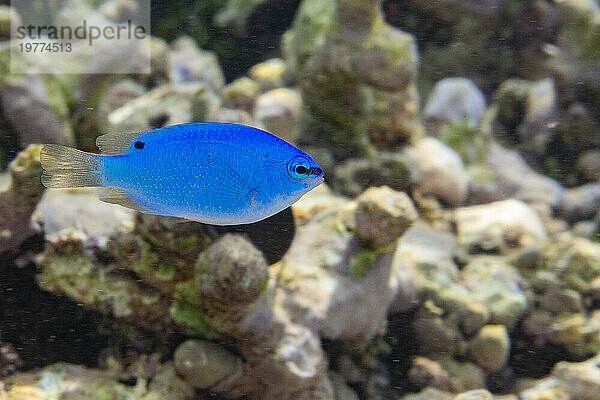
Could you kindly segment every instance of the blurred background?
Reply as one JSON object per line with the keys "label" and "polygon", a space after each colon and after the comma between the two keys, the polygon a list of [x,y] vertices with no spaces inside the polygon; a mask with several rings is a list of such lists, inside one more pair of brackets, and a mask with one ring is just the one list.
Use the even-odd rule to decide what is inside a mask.
{"label": "blurred background", "polygon": [[[24,17],[5,0],[0,3],[0,92],[0,399],[139,399],[150,400],[239,399],[407,400],[426,399],[600,399],[600,5],[597,0],[188,0],[138,2],[134,0],[40,0],[26,3],[32,14],[58,24],[86,19],[101,26],[135,20],[149,4],[152,31],[144,41],[150,51],[106,46],[52,58],[45,52],[26,57],[11,36]],[[40,183],[39,145],[54,142],[96,152],[95,137],[108,132],[132,132],[191,121],[232,121],[266,129],[309,153],[325,170],[326,182],[284,212],[262,223],[221,229],[194,222],[140,214],[102,201],[90,190],[46,191]],[[44,72],[33,74],[11,74],[11,64]],[[134,72],[113,73],[115,65]],[[135,72],[149,62],[150,73]],[[76,65],[81,73],[64,73]]]}

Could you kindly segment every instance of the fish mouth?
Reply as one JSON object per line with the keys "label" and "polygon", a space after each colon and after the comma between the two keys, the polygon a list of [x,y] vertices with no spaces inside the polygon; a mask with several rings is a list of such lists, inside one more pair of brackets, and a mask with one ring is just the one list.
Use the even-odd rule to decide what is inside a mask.
{"label": "fish mouth", "polygon": [[321,174],[321,176],[313,178],[313,180],[310,186],[312,188],[314,188],[318,186],[323,183],[325,179],[323,174]]}

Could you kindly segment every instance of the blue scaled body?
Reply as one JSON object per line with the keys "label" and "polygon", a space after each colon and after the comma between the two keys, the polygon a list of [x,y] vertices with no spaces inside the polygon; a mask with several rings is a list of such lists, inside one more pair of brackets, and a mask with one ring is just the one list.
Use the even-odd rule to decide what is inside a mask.
{"label": "blue scaled body", "polygon": [[210,122],[181,124],[132,134],[110,134],[99,137],[97,143],[103,154],[97,155],[57,145],[46,145],[42,150],[41,157],[44,174],[41,181],[48,187],[99,186],[106,188],[103,200],[139,210],[147,213],[179,217],[217,225],[225,225],[251,223],[264,219],[288,207],[307,192],[323,182],[323,171],[311,157],[294,146],[263,130],[239,124]]}

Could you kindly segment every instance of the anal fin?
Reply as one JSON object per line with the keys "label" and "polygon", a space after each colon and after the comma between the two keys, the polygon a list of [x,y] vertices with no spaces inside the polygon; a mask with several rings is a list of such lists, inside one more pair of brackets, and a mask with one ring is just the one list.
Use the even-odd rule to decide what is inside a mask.
{"label": "anal fin", "polygon": [[157,213],[140,204],[133,199],[130,195],[128,190],[116,187],[107,187],[101,189],[101,193],[100,200],[108,203],[117,204],[122,206],[128,208],[144,213],[151,214],[157,214]]}

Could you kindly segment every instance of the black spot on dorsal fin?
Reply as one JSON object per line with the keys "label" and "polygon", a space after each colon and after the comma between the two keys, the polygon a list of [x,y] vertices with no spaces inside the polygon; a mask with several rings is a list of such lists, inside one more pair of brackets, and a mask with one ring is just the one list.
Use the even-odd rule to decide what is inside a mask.
{"label": "black spot on dorsal fin", "polygon": [[137,149],[143,149],[145,145],[145,143],[140,141],[136,141],[134,145],[134,148]]}
{"label": "black spot on dorsal fin", "polygon": [[121,154],[128,150],[133,142],[139,137],[149,132],[147,131],[141,131],[143,132],[127,133],[110,133],[100,136],[96,140],[96,144],[104,155],[114,155]]}

